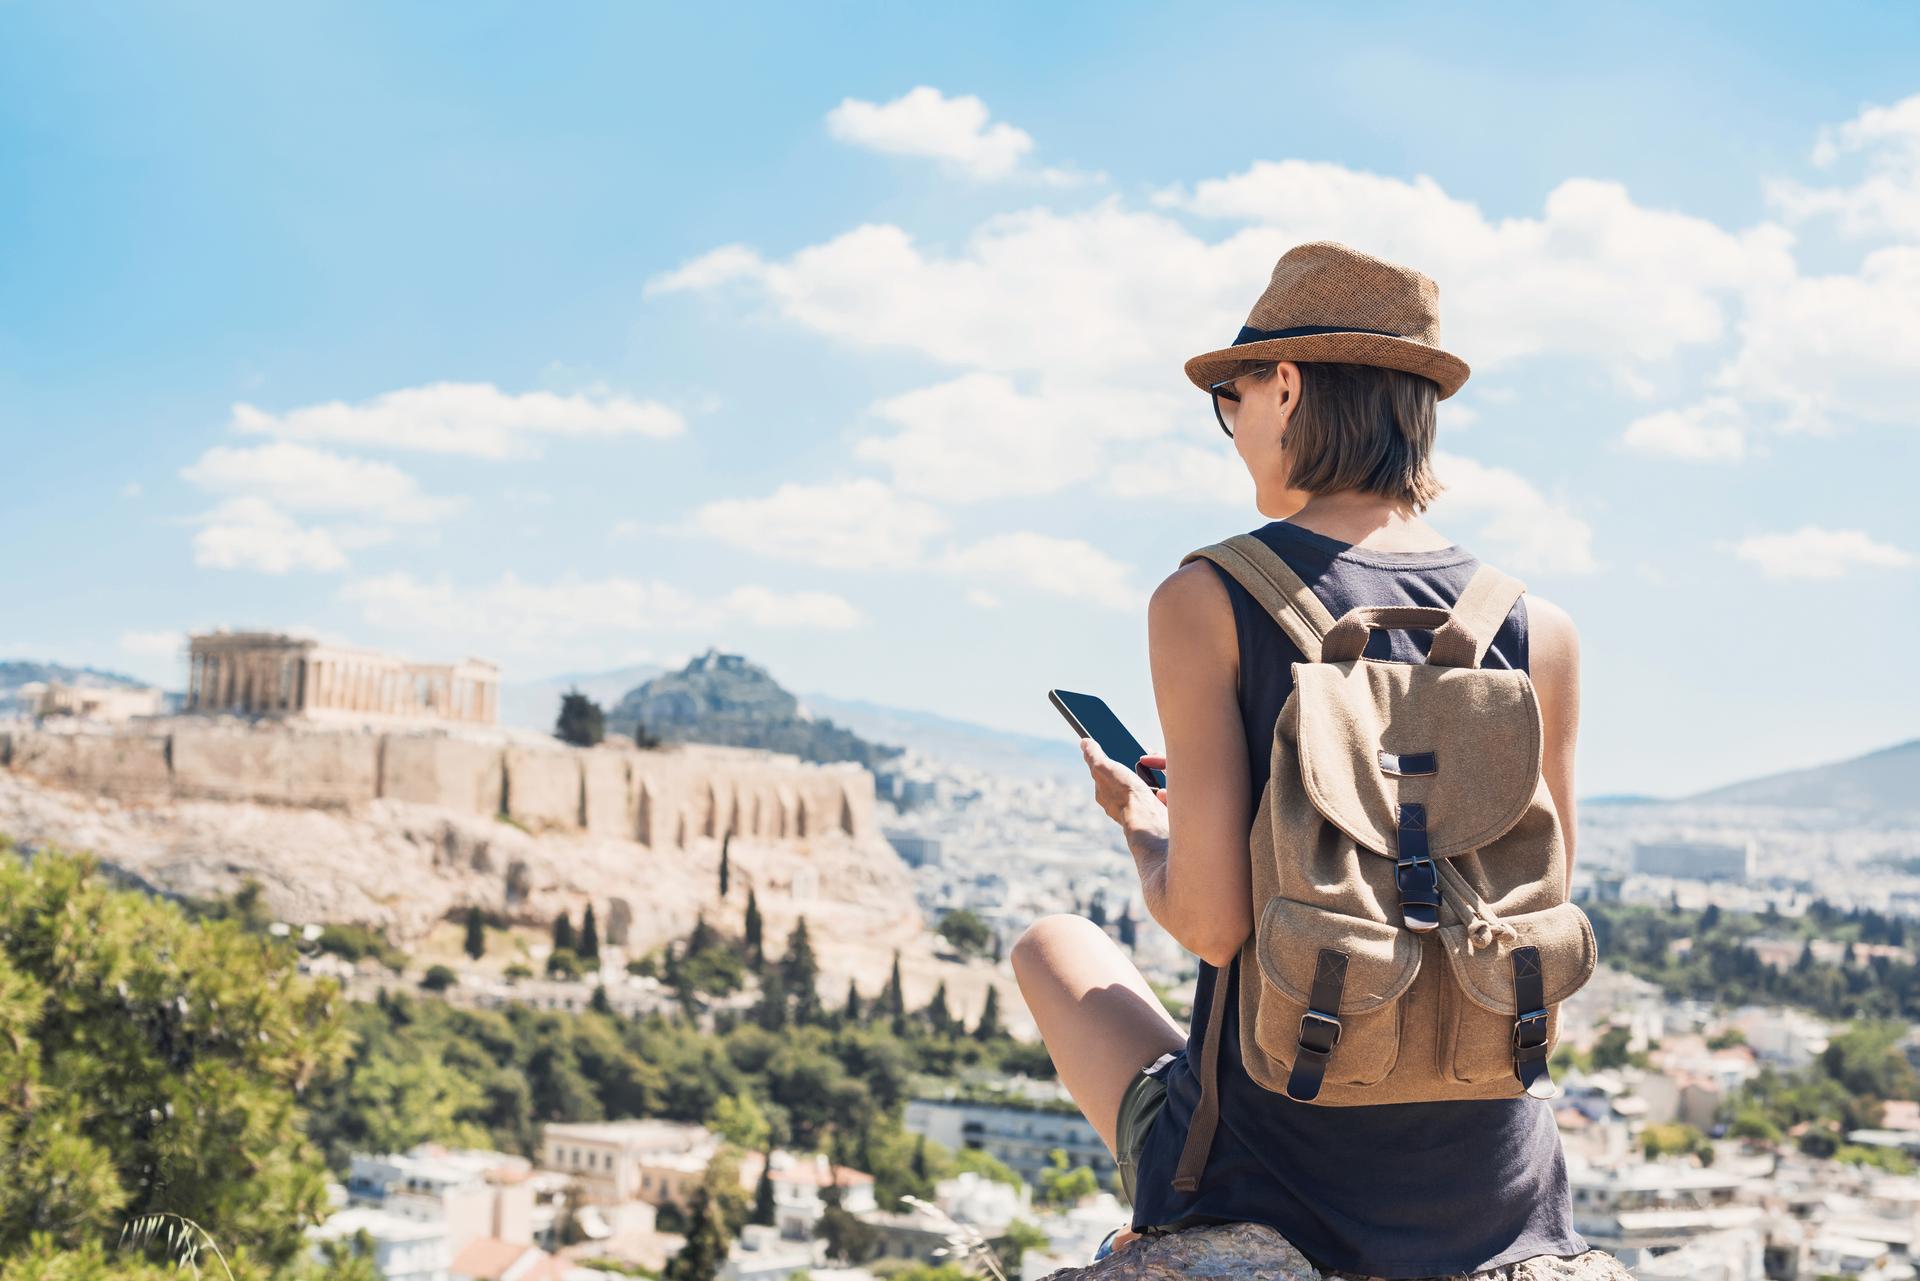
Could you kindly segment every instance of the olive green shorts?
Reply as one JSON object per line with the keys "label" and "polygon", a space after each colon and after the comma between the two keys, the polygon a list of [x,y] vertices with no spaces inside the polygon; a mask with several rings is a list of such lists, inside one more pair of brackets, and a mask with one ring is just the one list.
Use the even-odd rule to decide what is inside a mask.
{"label": "olive green shorts", "polygon": [[1163,1054],[1133,1077],[1123,1093],[1118,1110],[1116,1129],[1116,1160],[1125,1197],[1130,1206],[1134,1202],[1136,1165],[1141,1145],[1153,1121],[1164,1105],[1167,1089],[1165,1078],[1167,1067],[1176,1056],[1184,1054],[1184,1049]]}

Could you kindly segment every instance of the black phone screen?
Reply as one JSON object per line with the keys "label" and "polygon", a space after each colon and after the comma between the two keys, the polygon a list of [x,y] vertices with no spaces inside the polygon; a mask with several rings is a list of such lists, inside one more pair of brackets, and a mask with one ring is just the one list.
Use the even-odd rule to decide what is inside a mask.
{"label": "black phone screen", "polygon": [[1079,735],[1092,738],[1111,759],[1133,769],[1154,788],[1166,787],[1164,771],[1152,768],[1138,769],[1136,762],[1147,752],[1102,699],[1093,695],[1056,689],[1049,691],[1049,698]]}

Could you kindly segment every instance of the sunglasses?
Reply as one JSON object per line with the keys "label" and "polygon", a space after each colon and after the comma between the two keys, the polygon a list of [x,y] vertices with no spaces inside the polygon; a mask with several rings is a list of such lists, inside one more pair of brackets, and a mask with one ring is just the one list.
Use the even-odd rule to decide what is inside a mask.
{"label": "sunglasses", "polygon": [[[1241,398],[1233,386],[1237,379],[1259,371],[1261,367],[1257,367],[1208,385],[1216,418],[1224,433],[1231,439],[1233,435],[1232,421],[1237,411],[1232,407],[1240,404]],[[1223,408],[1223,401],[1229,407]]]}

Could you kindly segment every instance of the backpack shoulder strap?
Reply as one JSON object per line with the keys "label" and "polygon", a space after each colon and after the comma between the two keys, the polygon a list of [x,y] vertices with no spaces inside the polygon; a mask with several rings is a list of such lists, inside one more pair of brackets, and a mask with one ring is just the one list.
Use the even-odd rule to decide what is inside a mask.
{"label": "backpack shoulder strap", "polygon": [[1242,585],[1262,605],[1309,662],[1321,660],[1321,641],[1336,623],[1328,609],[1271,547],[1251,533],[1242,533],[1186,554],[1180,564],[1203,558],[1212,561]]}
{"label": "backpack shoulder strap", "polygon": [[1526,590],[1523,582],[1483,562],[1476,570],[1451,610],[1452,618],[1473,637],[1475,646],[1472,666],[1479,666],[1515,603]]}

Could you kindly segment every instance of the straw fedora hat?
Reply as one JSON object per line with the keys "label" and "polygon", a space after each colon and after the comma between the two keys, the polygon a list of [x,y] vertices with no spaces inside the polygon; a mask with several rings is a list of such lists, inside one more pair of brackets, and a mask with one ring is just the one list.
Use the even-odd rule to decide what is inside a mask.
{"label": "straw fedora hat", "polygon": [[1439,385],[1439,400],[1452,396],[1469,377],[1469,365],[1439,346],[1438,287],[1432,279],[1414,269],[1360,252],[1339,242],[1322,240],[1295,245],[1278,259],[1267,287],[1231,346],[1192,357],[1184,366],[1188,378],[1204,390],[1247,365],[1284,360],[1342,362],[1383,366],[1426,376]]}

